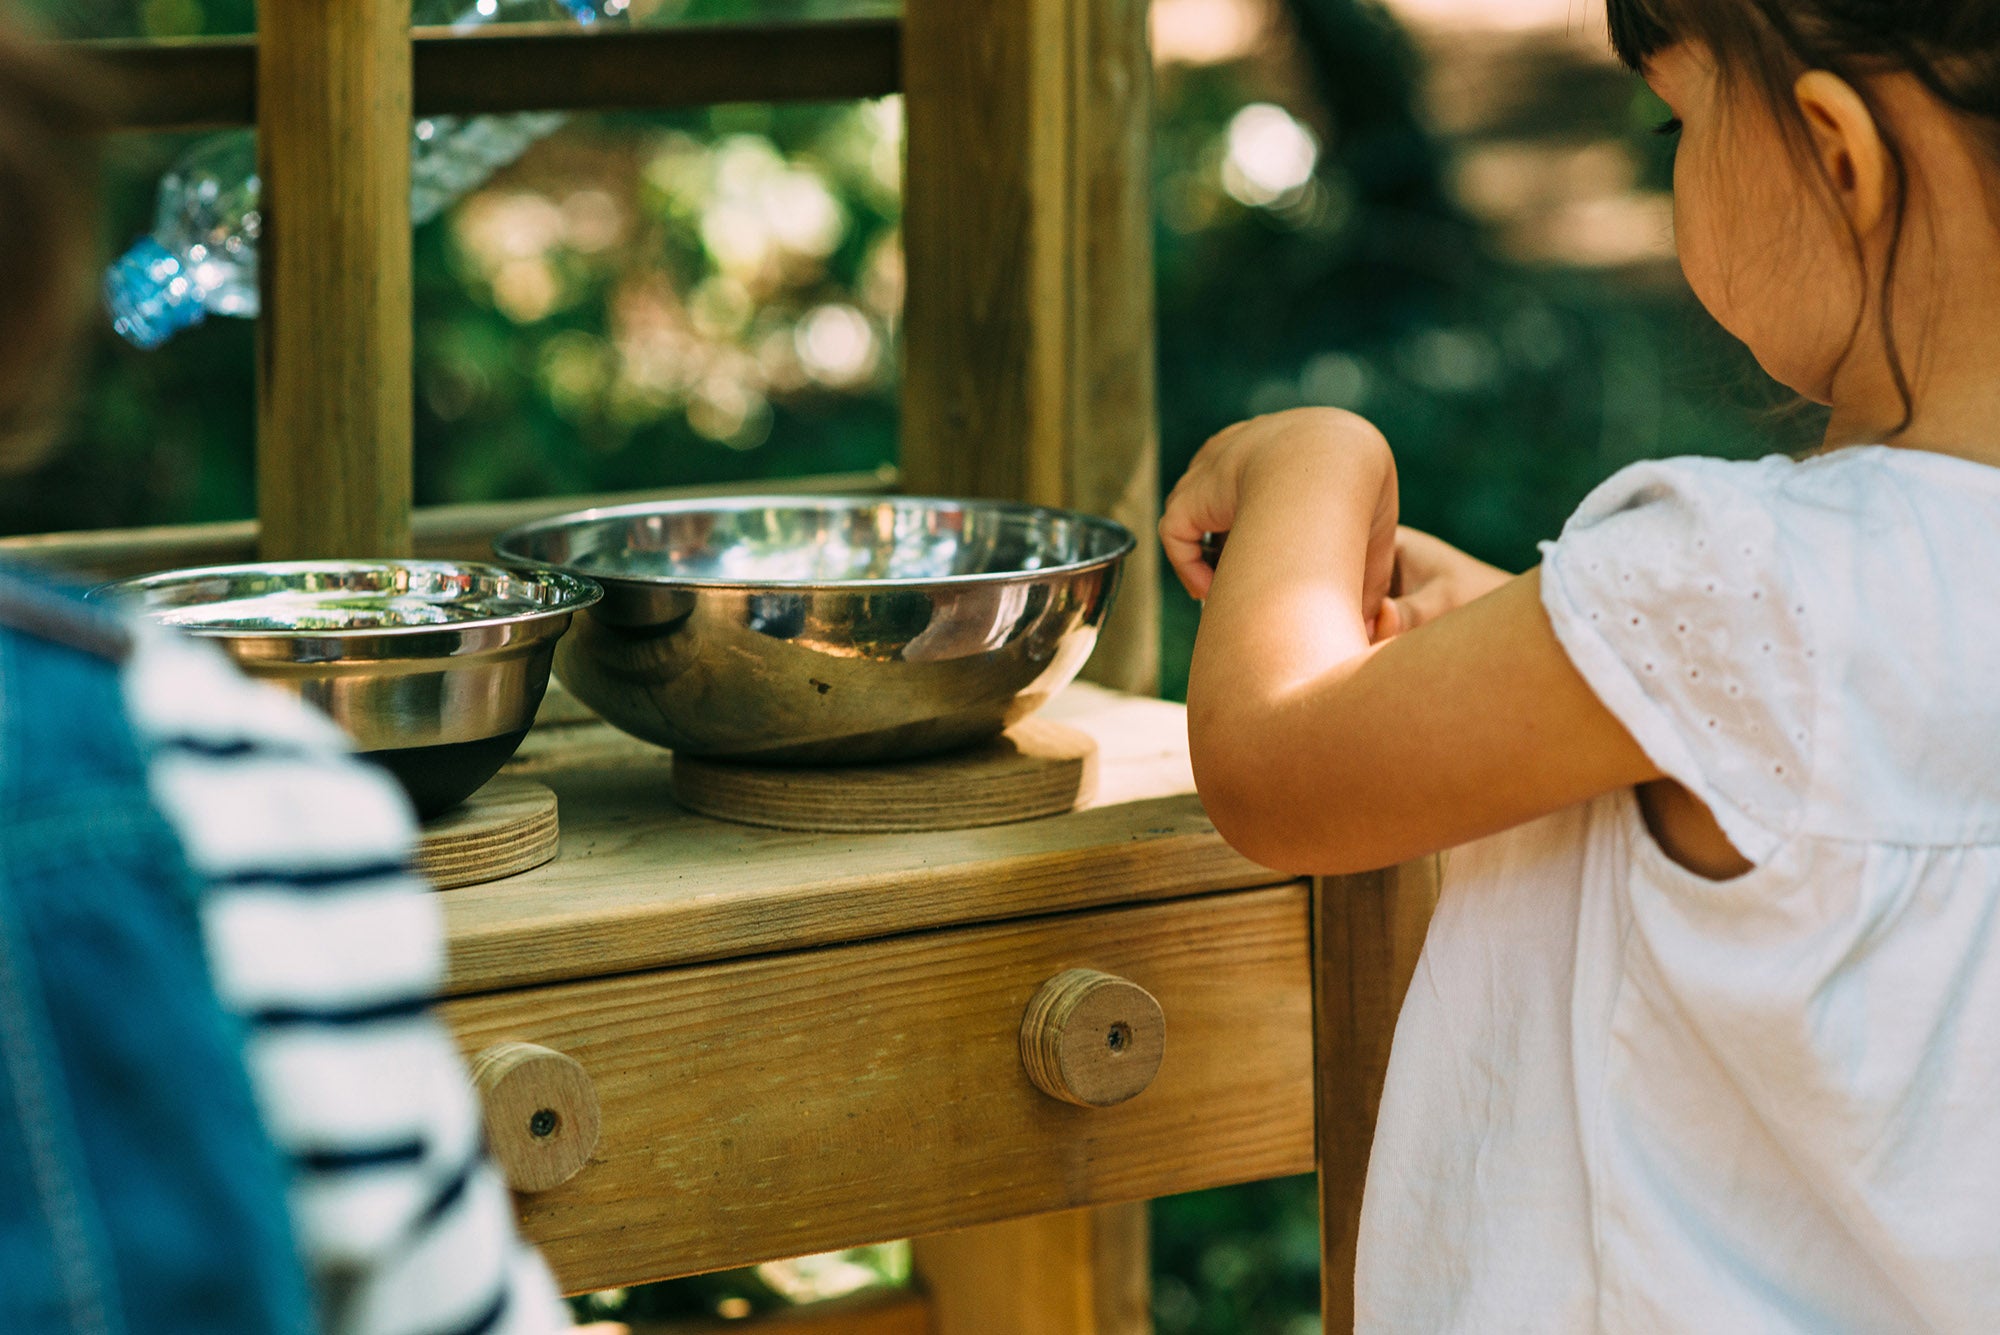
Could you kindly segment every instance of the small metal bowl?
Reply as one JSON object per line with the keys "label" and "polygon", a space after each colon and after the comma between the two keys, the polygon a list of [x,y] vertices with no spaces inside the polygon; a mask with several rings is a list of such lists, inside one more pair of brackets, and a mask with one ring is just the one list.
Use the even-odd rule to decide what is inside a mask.
{"label": "small metal bowl", "polygon": [[453,807],[491,778],[524,738],[545,693],[555,644],[576,612],[598,602],[599,590],[589,581],[553,571],[514,571],[493,564],[410,560],[330,560],[215,567],[164,572],[102,586],[91,595],[123,604],[152,620],[218,642],[248,675],[278,685],[321,708],[351,734],[360,750],[395,774],[425,818]]}
{"label": "small metal bowl", "polygon": [[778,763],[863,763],[931,755],[980,742],[1031,713],[1072,680],[1087,659],[1114,598],[1122,561],[1135,545],[1131,533],[1111,520],[1012,503],[908,498],[759,497],[644,504],[580,512],[522,526],[495,540],[502,558],[554,567],[597,580],[606,593],[557,650],[556,672],[571,692],[626,732],[681,752],[706,757]]}

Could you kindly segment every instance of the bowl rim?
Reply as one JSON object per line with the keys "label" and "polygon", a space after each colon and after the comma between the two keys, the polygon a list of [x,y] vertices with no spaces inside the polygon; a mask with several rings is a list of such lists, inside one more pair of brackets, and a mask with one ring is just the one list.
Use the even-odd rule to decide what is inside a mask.
{"label": "bowl rim", "polygon": [[[1080,511],[1016,501],[892,494],[763,493],[743,496],[669,499],[583,509],[519,524],[494,537],[492,547],[501,560],[566,573],[597,582],[701,590],[862,592],[987,585],[1085,573],[1119,565],[1138,545],[1132,531],[1116,520]],[[991,510],[1026,515],[1045,515],[1078,521],[1110,533],[1115,547],[1109,554],[1031,569],[869,579],[753,579],[591,572],[529,556],[518,550],[519,543],[543,533],[587,523],[655,515],[716,511],[733,512],[761,508],[834,509],[887,503],[939,508]]]}
{"label": "bowl rim", "polygon": [[[353,641],[443,634],[532,624],[557,617],[569,617],[601,601],[603,588],[590,577],[539,563],[514,563],[407,557],[403,558],[334,558],[240,563],[168,569],[98,584],[87,591],[85,598],[189,635],[220,639],[267,640],[300,639]],[[310,628],[219,626],[161,622],[146,609],[126,601],[125,595],[197,580],[248,574],[280,575],[316,571],[362,571],[383,569],[487,571],[546,579],[552,575],[561,595],[558,603],[529,612],[488,616],[439,624]]]}

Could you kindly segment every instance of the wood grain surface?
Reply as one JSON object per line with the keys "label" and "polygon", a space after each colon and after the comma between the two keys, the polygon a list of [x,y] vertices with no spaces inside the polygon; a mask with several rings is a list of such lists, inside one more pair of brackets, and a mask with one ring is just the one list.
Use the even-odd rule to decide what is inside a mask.
{"label": "wood grain surface", "polygon": [[594,1155],[601,1131],[601,1109],[589,1077],[578,1062],[564,1054],[533,1044],[505,1041],[482,1050],[470,1057],[470,1073],[480,1100],[487,1143],[509,1186],[517,1192],[531,1193],[547,1190],[576,1176]]}
{"label": "wood grain surface", "polygon": [[1157,1000],[1136,983],[1093,969],[1068,969],[1045,982],[1030,1001],[1022,1019],[1020,1038],[1022,1061],[1032,1083],[1051,1097],[1085,1107],[1109,1107],[1136,1097],[1150,1085],[1164,1057],[1167,1029],[1165,1015]]}
{"label": "wood grain surface", "polygon": [[410,549],[413,427],[409,130],[411,99],[408,0],[324,0],[261,6],[257,74],[262,231],[258,247],[261,297],[257,471],[260,555],[267,560],[405,555]]}
{"label": "wood grain surface", "polygon": [[[528,110],[646,109],[749,101],[844,100],[883,96],[898,91],[899,24],[892,18],[658,26],[581,32],[575,26],[509,23],[500,28],[462,33],[423,28],[414,31],[413,107],[416,115],[502,113]],[[68,45],[115,78],[115,95],[106,117],[110,128],[159,130],[254,124],[257,118],[257,45],[251,36],[191,39],[84,41]]]}
{"label": "wood grain surface", "polygon": [[1182,708],[1075,686],[1046,715],[1090,734],[1100,745],[1099,787],[1093,806],[1068,815],[984,829],[908,834],[819,835],[767,830],[710,820],[684,812],[671,801],[669,754],[597,723],[535,730],[505,773],[545,783],[558,794],[563,814],[562,852],[554,862],[506,880],[454,890],[442,897],[449,943],[447,991],[460,994],[847,942],[906,932],[1278,883],[1289,878],[1244,859],[1220,840],[1192,792]]}
{"label": "wood grain surface", "polygon": [[559,845],[558,801],[545,785],[504,775],[489,782],[457,808],[424,824],[415,861],[417,868],[439,891],[498,879],[543,865],[556,855]]}
{"label": "wood grain surface", "polygon": [[1006,824],[1064,813],[1086,805],[1095,792],[1097,743],[1089,734],[1045,718],[1030,717],[987,744],[948,755],[894,763],[842,766],[783,766],[736,764],[678,755],[673,760],[673,792],[680,806],[713,818],[785,830],[840,833],[951,830]]}
{"label": "wood grain surface", "polygon": [[1144,1203],[1132,1203],[1016,1220],[916,1239],[912,1258],[918,1281],[931,1296],[937,1335],[1151,1335],[1149,1220]]}
{"label": "wood grain surface", "polygon": [[1401,1005],[1415,971],[1441,882],[1441,858],[1432,856],[1380,872],[1323,879],[1312,883],[1318,1152],[1322,1258],[1321,1281],[1324,1330],[1353,1330],[1356,1248],[1362,1194],[1391,1045]]}
{"label": "wood grain surface", "polygon": [[907,279],[902,461],[911,491],[996,497],[1080,509],[1120,519],[1139,537],[1115,611],[1087,673],[1092,679],[1141,693],[1153,689],[1158,672],[1157,487],[1150,194],[1151,75],[1144,0],[907,0],[902,51],[907,130],[904,223]]}
{"label": "wood grain surface", "polygon": [[[1312,1164],[1312,1046],[1306,887],[1291,886],[888,940],[785,956],[452,1000],[444,1011],[468,1052],[509,1040],[536,1043],[575,1057],[590,1075],[603,1111],[596,1159],[573,1180],[521,1201],[522,1220],[571,1292],[1096,1204],[1106,1204],[1309,1170]],[[1140,983],[1173,1016],[1174,1036],[1153,1086],[1126,1104],[1088,1109],[1052,1101],[1031,1085],[1020,1063],[1018,1029],[1027,1001],[1046,978],[1069,967],[1097,968]]]}
{"label": "wood grain surface", "polygon": [[675,23],[580,31],[574,24],[501,24],[464,33],[420,28],[415,44],[416,114],[486,114],[536,110],[640,110],[747,102],[844,101],[882,97],[900,90],[900,25],[893,16],[695,24]]}
{"label": "wood grain surface", "polygon": [[1118,604],[1106,626],[1086,678],[1117,689],[1147,694],[1157,692],[1160,662],[1161,550],[1155,535],[1160,509],[1152,206],[1153,69],[1148,39],[1149,0],[1092,0],[1063,5],[1068,20],[1070,145],[1065,223],[1069,262],[1067,399],[1071,442],[1065,456],[1068,505],[1118,519],[1134,532],[1138,545],[1127,560]]}
{"label": "wood grain surface", "polygon": [[630,1335],[799,1335],[938,1335],[931,1320],[931,1305],[922,1294],[907,1289],[870,1291],[748,1318],[684,1318],[667,1321],[630,1323]]}

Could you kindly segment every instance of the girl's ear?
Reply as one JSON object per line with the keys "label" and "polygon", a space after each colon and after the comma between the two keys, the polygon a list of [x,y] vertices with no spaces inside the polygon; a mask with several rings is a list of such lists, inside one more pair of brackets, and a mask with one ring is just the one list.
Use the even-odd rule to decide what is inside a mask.
{"label": "girl's ear", "polygon": [[1795,96],[1827,181],[1831,184],[1836,200],[1858,236],[1867,237],[1882,222],[1889,206],[1890,161],[1882,135],[1868,104],[1850,84],[1826,70],[1813,70],[1799,77],[1795,85]]}

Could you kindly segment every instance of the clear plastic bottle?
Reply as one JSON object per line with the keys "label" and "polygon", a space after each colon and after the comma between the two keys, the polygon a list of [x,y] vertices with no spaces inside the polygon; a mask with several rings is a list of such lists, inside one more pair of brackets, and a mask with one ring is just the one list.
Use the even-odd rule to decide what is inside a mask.
{"label": "clear plastic bottle", "polygon": [[[251,317],[258,313],[257,250],[261,225],[255,132],[241,129],[201,139],[159,182],[154,231],[134,244],[106,270],[102,292],[115,329],[135,346],[153,348],[211,314]],[[422,118],[411,125],[412,224],[426,222],[563,123],[561,112]],[[448,8],[461,0],[416,0],[413,23],[442,23],[462,29],[506,19],[564,18],[584,26],[623,16],[627,0],[482,0],[452,18]]]}

